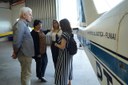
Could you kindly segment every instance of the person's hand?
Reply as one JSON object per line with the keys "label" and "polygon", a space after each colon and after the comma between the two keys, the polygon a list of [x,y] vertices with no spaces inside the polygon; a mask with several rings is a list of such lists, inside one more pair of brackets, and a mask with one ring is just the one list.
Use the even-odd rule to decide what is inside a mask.
{"label": "person's hand", "polygon": [[13,52],[12,56],[10,56],[14,59],[18,58],[17,57],[15,53]]}
{"label": "person's hand", "polygon": [[53,44],[57,47],[57,43]]}

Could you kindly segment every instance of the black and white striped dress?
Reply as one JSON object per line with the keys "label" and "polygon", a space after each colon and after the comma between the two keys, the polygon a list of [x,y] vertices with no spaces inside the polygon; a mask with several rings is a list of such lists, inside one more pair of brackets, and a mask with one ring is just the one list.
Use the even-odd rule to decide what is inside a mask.
{"label": "black and white striped dress", "polygon": [[[71,54],[70,56],[67,50],[67,48],[63,49],[59,49],[59,57],[58,55],[57,63],[55,71],[55,85],[67,85],[68,84],[68,80],[72,80],[72,69],[73,71],[72,66],[73,58]],[[67,40],[66,41],[67,43],[70,37],[68,33],[63,32],[61,37],[62,37]]]}

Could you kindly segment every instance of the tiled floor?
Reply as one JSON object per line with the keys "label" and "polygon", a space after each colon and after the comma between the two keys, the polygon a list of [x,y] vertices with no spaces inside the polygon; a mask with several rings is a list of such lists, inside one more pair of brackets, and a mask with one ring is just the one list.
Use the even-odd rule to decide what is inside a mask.
{"label": "tiled floor", "polygon": [[[12,44],[13,43],[5,41],[7,42],[0,42],[0,85],[21,85],[20,82],[20,65],[18,61],[19,60],[14,60],[11,58],[12,48]],[[79,49],[77,54],[74,57],[73,63],[73,67],[74,71],[73,69],[74,79],[72,81],[72,85],[100,85],[94,72],[87,57],[85,53],[82,49]],[[33,59],[32,66],[32,85],[54,85],[54,72],[53,63],[52,61],[50,48],[48,47],[47,53],[48,55],[48,65],[46,71],[45,76],[48,82],[46,83],[41,83],[36,77],[35,66],[35,62]]]}

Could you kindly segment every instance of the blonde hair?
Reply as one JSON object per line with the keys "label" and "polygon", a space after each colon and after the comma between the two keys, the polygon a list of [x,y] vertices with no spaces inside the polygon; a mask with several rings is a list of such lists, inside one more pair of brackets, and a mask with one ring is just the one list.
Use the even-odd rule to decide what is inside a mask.
{"label": "blonde hair", "polygon": [[26,13],[31,12],[32,12],[32,9],[28,7],[23,7],[20,9],[19,16],[21,16]]}

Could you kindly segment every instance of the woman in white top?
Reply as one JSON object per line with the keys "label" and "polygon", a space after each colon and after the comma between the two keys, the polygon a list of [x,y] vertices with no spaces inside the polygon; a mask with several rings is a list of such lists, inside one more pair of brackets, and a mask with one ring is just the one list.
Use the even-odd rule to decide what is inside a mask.
{"label": "woman in white top", "polygon": [[60,49],[53,44],[58,43],[58,39],[59,39],[62,33],[62,31],[59,27],[59,24],[57,20],[53,20],[52,24],[53,26],[51,33],[52,41],[51,46],[52,58],[53,58],[54,68],[56,68],[56,64],[58,56],[59,50]]}

